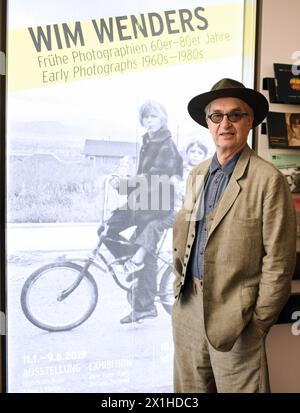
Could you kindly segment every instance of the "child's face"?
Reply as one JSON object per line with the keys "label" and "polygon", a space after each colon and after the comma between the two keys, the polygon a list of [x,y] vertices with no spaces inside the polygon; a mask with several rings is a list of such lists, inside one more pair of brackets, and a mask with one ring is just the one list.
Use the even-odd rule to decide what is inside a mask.
{"label": "child's face", "polygon": [[197,165],[203,160],[204,156],[204,154],[200,147],[196,144],[195,144],[191,146],[188,151],[188,160],[189,164],[193,165]]}
{"label": "child's face", "polygon": [[144,115],[142,122],[144,127],[147,129],[148,133],[152,134],[156,132],[161,128],[162,124],[161,120],[156,113],[152,112],[149,112],[145,117]]}
{"label": "child's face", "polygon": [[297,118],[295,123],[292,125],[292,129],[297,138],[299,138],[300,140],[300,117],[299,119]]}

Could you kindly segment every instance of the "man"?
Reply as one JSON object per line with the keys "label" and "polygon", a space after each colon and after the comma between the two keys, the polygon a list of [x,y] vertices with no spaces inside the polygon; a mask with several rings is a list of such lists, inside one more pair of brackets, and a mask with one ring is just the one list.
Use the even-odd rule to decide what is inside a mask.
{"label": "man", "polygon": [[174,392],[269,392],[267,363],[265,351],[265,336],[276,320],[290,293],[290,283],[295,264],[296,228],[295,214],[287,182],[281,172],[255,154],[246,143],[249,131],[262,122],[268,112],[268,103],[263,95],[234,80],[222,78],[209,92],[193,97],[188,106],[189,113],[196,122],[209,129],[215,144],[216,152],[213,158],[202,163],[193,169],[189,177],[184,205],[177,215],[173,227],[175,282],[175,303],[173,307],[173,331],[175,351],[174,360]]}

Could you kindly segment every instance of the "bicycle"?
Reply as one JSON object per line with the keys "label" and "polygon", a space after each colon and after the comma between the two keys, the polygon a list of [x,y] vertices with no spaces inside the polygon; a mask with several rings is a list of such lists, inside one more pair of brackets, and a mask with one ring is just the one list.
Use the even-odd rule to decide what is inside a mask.
{"label": "bicycle", "polygon": [[[103,244],[104,238],[109,239],[105,234],[101,233],[96,248],[85,258],[76,257],[72,258],[59,258],[55,261],[41,267],[34,271],[24,283],[21,293],[21,306],[24,314],[29,321],[37,327],[47,331],[67,331],[77,327],[85,322],[92,314],[97,306],[98,298],[98,287],[94,277],[90,272],[90,268],[94,267],[111,276],[116,284],[127,293],[127,299],[130,304],[132,300],[132,282],[126,281],[126,274],[116,271],[117,266],[123,265],[130,256],[126,255],[119,258],[108,261],[100,250]],[[165,310],[170,314],[173,303],[173,283],[174,279],[171,254],[164,254],[163,246],[168,232],[165,230],[155,256],[158,263],[158,282],[156,302],[160,302]],[[105,189],[103,215],[103,222],[105,222],[105,213],[107,209],[108,193],[108,185],[115,175],[110,175],[105,182]],[[133,245],[128,241],[117,241],[128,246]],[[39,297],[42,297],[42,303],[40,303]]]}

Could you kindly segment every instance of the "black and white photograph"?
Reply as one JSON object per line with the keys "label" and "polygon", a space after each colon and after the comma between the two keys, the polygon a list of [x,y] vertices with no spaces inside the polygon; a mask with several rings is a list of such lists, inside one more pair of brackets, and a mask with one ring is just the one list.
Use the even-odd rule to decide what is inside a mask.
{"label": "black and white photograph", "polygon": [[286,114],[286,121],[288,133],[288,146],[300,146],[300,113],[292,113],[290,114]]}
{"label": "black and white photograph", "polygon": [[[296,154],[274,154],[270,156],[270,162],[274,164],[285,176],[288,182],[290,189],[292,193],[300,193],[300,155]],[[299,208],[298,204],[294,206],[298,213]],[[292,198],[295,199],[297,198]]]}
{"label": "black and white photograph", "polygon": [[300,113],[292,113],[274,112],[270,111],[267,116],[267,130],[269,146],[271,148],[277,148],[300,149]]}
{"label": "black and white photograph", "polygon": [[285,176],[289,185],[289,187],[292,193],[300,193],[300,167],[296,167],[298,168],[284,168],[280,169],[281,171]]}

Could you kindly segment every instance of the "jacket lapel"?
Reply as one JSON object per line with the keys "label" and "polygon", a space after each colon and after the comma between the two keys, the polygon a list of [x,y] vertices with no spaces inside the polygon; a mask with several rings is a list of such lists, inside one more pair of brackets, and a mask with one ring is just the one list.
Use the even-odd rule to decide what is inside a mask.
{"label": "jacket lapel", "polygon": [[208,217],[208,240],[216,228],[227,213],[230,209],[237,197],[240,191],[240,187],[237,181],[231,178],[230,182],[224,193],[224,194],[216,208],[217,209],[211,213]]}

